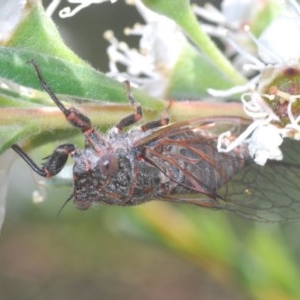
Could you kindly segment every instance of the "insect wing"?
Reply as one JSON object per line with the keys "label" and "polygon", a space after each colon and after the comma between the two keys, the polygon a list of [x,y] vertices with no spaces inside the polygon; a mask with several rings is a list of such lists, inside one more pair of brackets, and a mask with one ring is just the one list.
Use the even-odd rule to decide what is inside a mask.
{"label": "insect wing", "polygon": [[[217,188],[231,177],[234,168],[238,168],[245,163],[232,153],[219,153],[216,146],[219,134],[225,131],[229,130],[238,134],[245,125],[245,120],[241,118],[236,118],[220,117],[218,118],[205,118],[173,124],[151,134],[135,145],[143,148],[144,158],[155,166],[175,183],[185,188],[190,192],[206,194],[213,197]],[[223,163],[224,159],[229,166]],[[176,190],[180,192],[180,188]]]}
{"label": "insect wing", "polygon": [[286,139],[281,147],[285,158],[281,161],[270,161],[264,166],[260,166],[253,163],[245,168],[237,174],[225,185],[218,192],[216,208],[224,209],[247,218],[264,221],[286,221],[300,218],[300,212],[300,145],[299,141]]}
{"label": "insect wing", "polygon": [[[162,195],[162,200],[174,202],[184,202],[215,209],[222,209],[253,220],[266,221],[285,221],[300,218],[300,141],[286,139],[282,146],[284,157],[283,161],[270,161],[264,166],[259,166],[252,162],[239,169],[235,166],[236,172],[232,169],[233,177],[227,182],[223,177],[224,184],[218,189],[214,189],[217,185],[216,179],[220,174],[220,164],[225,165],[227,169],[232,167],[231,157],[223,153],[220,157],[215,144],[208,141],[216,141],[217,135],[229,129],[237,135],[244,130],[247,123],[244,119],[234,118],[215,118],[213,119],[201,119],[190,122],[177,123],[157,131],[141,140],[135,144],[148,150],[146,159],[152,162],[178,184],[184,184],[193,192],[185,194],[176,194],[166,197]],[[202,140],[195,141],[186,134],[191,130],[201,132]],[[161,166],[166,163],[172,171],[166,173]],[[207,172],[208,166],[215,166],[216,173]],[[184,155],[183,148],[188,149],[188,155]],[[209,155],[206,147],[211,147]],[[194,166],[186,169],[185,165]],[[206,163],[199,164],[200,159]]]}
{"label": "insect wing", "polygon": [[249,124],[249,120],[244,118],[238,117],[226,117],[219,116],[221,117],[215,117],[199,118],[192,120],[177,122],[154,131],[142,138],[134,142],[133,147],[146,146],[153,142],[166,138],[170,136],[175,136],[187,130],[200,130],[207,135],[213,136],[217,136],[229,130],[233,135],[239,135]]}
{"label": "insect wing", "polygon": [[[144,159],[157,168],[171,180],[166,189],[166,193],[161,194],[160,198],[171,201],[180,201],[179,196],[173,195],[186,193],[191,194],[204,194],[209,197],[199,205],[212,206],[215,204],[214,199],[218,188],[236,173],[245,164],[244,157],[235,152],[227,153],[219,153],[217,149],[217,142],[219,134],[227,130],[239,133],[245,125],[245,120],[240,118],[226,118],[208,118],[176,123],[159,130],[154,131],[141,140],[135,142],[133,147],[137,147],[142,154]],[[188,202],[192,202],[191,197]]]}

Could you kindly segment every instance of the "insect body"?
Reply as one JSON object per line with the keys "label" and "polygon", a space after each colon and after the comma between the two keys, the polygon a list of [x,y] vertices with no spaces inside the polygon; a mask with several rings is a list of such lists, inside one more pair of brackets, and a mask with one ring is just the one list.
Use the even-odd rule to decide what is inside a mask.
{"label": "insect body", "polygon": [[[213,207],[216,191],[236,173],[245,163],[244,157],[238,153],[221,154],[216,151],[216,138],[206,137],[201,132],[201,125],[195,132],[190,128],[190,124],[179,123],[156,131],[144,132],[135,131],[108,136],[106,147],[97,152],[91,146],[82,151],[75,150],[72,156],[75,161],[74,170],[74,198],[76,206],[80,208],[86,208],[93,202],[103,202],[107,204],[122,205],[136,205],[154,199],[170,199],[174,196],[185,194],[198,193],[206,194],[211,200],[201,204]],[[216,169],[216,162],[220,162]]]}
{"label": "insect body", "polygon": [[[114,205],[137,205],[153,199],[177,202],[186,202],[210,208],[225,209],[255,219],[270,219],[265,217],[266,212],[272,215],[271,220],[278,216],[277,208],[281,205],[277,198],[268,198],[265,185],[275,186],[274,193],[283,193],[282,189],[276,185],[276,180],[270,180],[267,176],[273,176],[276,172],[272,166],[266,168],[266,174],[260,166],[254,166],[248,152],[247,145],[243,144],[229,153],[218,153],[217,148],[218,135],[230,126],[237,130],[241,130],[244,120],[237,118],[210,118],[176,123],[165,126],[169,120],[164,119],[146,124],[139,130],[124,132],[123,128],[132,124],[141,119],[142,115],[142,109],[134,99],[130,91],[129,83],[127,82],[127,96],[136,112],[121,120],[113,130],[105,137],[100,134],[93,128],[89,119],[75,108],[66,108],[57,98],[43,78],[37,64],[32,61],[34,67],[42,86],[65,116],[71,125],[81,130],[85,137],[86,148],[82,150],[78,149],[72,144],[65,144],[56,148],[40,169],[18,145],[11,146],[30,166],[36,173],[48,178],[60,172],[67,160],[68,156],[72,157],[74,161],[73,173],[74,181],[74,188],[72,196],[76,207],[80,209],[87,209],[94,203],[104,203]],[[282,203],[282,211],[288,210],[298,204],[294,196],[288,196]],[[255,189],[259,183],[264,184],[262,188]],[[277,219],[285,219],[284,215]]]}

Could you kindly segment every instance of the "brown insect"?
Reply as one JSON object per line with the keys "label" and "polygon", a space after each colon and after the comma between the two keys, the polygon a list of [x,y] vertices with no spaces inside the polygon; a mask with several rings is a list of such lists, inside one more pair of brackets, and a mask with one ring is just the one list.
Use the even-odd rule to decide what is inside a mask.
{"label": "brown insect", "polygon": [[73,173],[74,189],[70,199],[73,198],[76,208],[87,209],[94,203],[101,203],[124,206],[137,205],[154,199],[166,201],[189,203],[208,208],[226,210],[252,219],[273,221],[293,219],[299,217],[299,188],[300,184],[299,143],[292,141],[286,141],[284,146],[285,158],[282,162],[270,162],[263,167],[254,164],[248,152],[247,144],[243,144],[228,153],[219,153],[217,149],[218,135],[225,131],[231,130],[233,139],[246,127],[247,121],[241,118],[229,117],[207,118],[170,124],[166,118],[146,124],[140,130],[122,131],[142,118],[142,109],[132,96],[128,81],[126,85],[128,98],[135,109],[135,113],[124,118],[105,136],[97,132],[92,126],[89,118],[75,108],[66,108],[57,98],[42,76],[36,63],[31,61],[42,86],[65,116],[71,125],[81,130],[85,138],[86,146],[83,150],[77,148],[72,144],[59,145],[40,167],[17,145],[11,146],[29,165],[36,173],[48,178],[59,173],[70,155],[74,161]]}

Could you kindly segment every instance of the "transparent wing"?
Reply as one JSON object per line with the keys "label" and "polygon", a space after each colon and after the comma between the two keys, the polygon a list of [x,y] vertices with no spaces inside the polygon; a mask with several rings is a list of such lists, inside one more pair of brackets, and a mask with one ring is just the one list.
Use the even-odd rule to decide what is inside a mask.
{"label": "transparent wing", "polygon": [[252,219],[270,221],[285,221],[300,218],[300,142],[288,139],[286,139],[282,147],[284,157],[284,161],[270,161],[264,166],[260,166],[253,164],[248,166],[238,173],[225,185],[221,189],[217,191],[217,202],[215,207],[227,210],[236,214]]}
{"label": "transparent wing", "polygon": [[190,203],[214,209],[222,209],[250,219],[264,221],[285,221],[300,218],[300,142],[286,139],[282,147],[285,159],[281,161],[270,161],[264,166],[259,166],[254,163],[249,163],[249,158],[242,148],[229,154],[219,153],[216,148],[217,136],[226,129],[234,129],[236,134],[243,130],[244,122],[230,120],[231,119],[215,119],[211,122],[202,120],[190,122],[178,123],[157,131],[138,143],[138,146],[147,149],[145,158],[155,165],[173,181],[178,185],[177,193],[170,195],[162,195],[161,200]]}
{"label": "transparent wing", "polygon": [[300,218],[300,142],[287,139],[282,146],[284,157],[284,161],[270,161],[264,166],[260,166],[253,163],[248,165],[231,178],[231,179],[212,195],[195,194],[175,195],[164,200],[168,201],[191,203],[200,206],[215,209],[222,209],[240,216],[253,220],[269,222],[282,222],[298,219]]}

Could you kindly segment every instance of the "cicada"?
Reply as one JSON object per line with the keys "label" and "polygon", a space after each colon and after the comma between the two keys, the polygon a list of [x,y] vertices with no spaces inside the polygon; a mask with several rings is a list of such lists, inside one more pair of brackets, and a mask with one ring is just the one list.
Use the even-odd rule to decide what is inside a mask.
{"label": "cicada", "polygon": [[105,135],[99,133],[92,126],[90,119],[74,107],[68,108],[61,103],[44,79],[39,68],[35,62],[31,61],[42,86],[72,126],[81,130],[85,139],[85,149],[79,149],[72,144],[65,144],[58,146],[40,168],[18,145],[11,146],[29,165],[39,175],[48,178],[58,174],[64,166],[69,156],[74,160],[73,172],[74,188],[71,196],[77,208],[84,210],[96,203],[103,203],[111,205],[130,206],[141,204],[153,200],[188,203],[212,209],[222,209],[251,219],[275,221],[297,218],[300,214],[299,206],[300,168],[299,161],[300,145],[295,141],[286,141],[284,147],[285,157],[283,161],[270,162],[263,167],[255,164],[249,154],[247,144],[243,143],[228,153],[220,153],[217,149],[218,135],[227,130],[231,130],[233,140],[247,125],[247,120],[235,117],[204,118],[169,124],[166,118],[146,124],[139,129],[123,130],[142,118],[142,109],[131,93],[129,83],[126,81],[127,95],[136,112],[124,118],[111,130]]}

